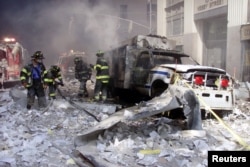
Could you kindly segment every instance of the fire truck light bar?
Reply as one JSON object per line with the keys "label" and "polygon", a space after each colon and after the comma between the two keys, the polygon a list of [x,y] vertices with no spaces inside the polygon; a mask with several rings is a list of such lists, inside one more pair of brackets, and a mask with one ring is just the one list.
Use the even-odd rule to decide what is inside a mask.
{"label": "fire truck light bar", "polygon": [[15,42],[15,38],[4,38],[4,42]]}

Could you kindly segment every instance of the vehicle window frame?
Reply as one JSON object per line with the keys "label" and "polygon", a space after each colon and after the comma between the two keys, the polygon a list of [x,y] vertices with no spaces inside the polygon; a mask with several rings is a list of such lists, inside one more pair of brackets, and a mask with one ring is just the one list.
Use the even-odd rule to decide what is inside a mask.
{"label": "vehicle window frame", "polygon": [[[137,56],[136,66],[134,67],[139,68],[140,68],[140,67],[144,69],[148,69],[152,68],[153,65],[152,60],[152,55],[150,51],[144,51],[140,52],[140,53],[138,57]],[[145,59],[146,57],[147,59],[142,61],[142,59]]]}
{"label": "vehicle window frame", "polygon": [[[191,58],[191,56],[184,54],[177,53],[171,52],[165,52],[157,51],[153,51],[152,54],[154,65],[154,66],[162,64],[175,64],[192,65],[200,65],[195,61],[193,61],[195,60]],[[175,60],[172,60],[168,63],[156,63],[156,57],[160,56],[159,55],[163,57],[171,57]],[[183,59],[185,59],[189,61],[185,61],[188,63],[184,63]]]}

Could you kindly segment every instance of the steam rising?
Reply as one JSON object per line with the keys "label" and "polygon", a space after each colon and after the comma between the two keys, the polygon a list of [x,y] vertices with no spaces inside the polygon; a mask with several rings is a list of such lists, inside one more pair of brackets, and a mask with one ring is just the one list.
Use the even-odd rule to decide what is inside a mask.
{"label": "steam rising", "polygon": [[9,21],[9,26],[13,26],[9,32],[10,35],[18,35],[18,38],[23,46],[28,49],[29,56],[37,50],[41,50],[45,56],[45,63],[49,65],[55,63],[59,55],[64,52],[67,52],[72,49],[74,50],[83,51],[92,55],[99,49],[104,50],[108,48],[112,45],[119,41],[116,34],[117,20],[106,17],[102,14],[111,14],[115,12],[112,9],[106,5],[99,5],[92,8],[82,1],[71,0],[65,1],[48,0],[42,1],[26,1],[26,4],[21,4],[21,2],[16,2],[20,4],[14,4],[12,12],[4,13],[4,20]]}

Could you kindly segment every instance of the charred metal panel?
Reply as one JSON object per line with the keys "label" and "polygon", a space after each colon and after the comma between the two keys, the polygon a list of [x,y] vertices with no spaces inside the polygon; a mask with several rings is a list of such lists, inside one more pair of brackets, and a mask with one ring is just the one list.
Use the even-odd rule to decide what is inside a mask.
{"label": "charred metal panel", "polygon": [[176,41],[169,39],[168,39],[165,37],[163,37],[155,35],[147,35],[149,36],[142,35],[138,35],[131,39],[123,42],[122,45],[130,45],[145,48],[163,49],[168,50],[174,50],[176,46]]}

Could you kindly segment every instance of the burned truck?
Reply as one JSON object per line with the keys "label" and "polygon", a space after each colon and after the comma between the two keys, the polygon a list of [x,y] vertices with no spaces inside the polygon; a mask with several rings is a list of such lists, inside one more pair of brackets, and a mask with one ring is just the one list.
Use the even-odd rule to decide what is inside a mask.
{"label": "burned truck", "polygon": [[178,78],[178,83],[188,87],[194,91],[196,95],[202,99],[203,103],[201,103],[201,109],[205,109],[208,107],[214,110],[224,110],[232,111],[235,102],[235,98],[233,88],[233,79],[225,70],[213,67],[199,65],[191,56],[175,50],[175,41],[160,36],[152,35],[145,36],[143,35],[139,35],[129,40],[124,42],[120,45],[106,52],[105,55],[109,59],[110,67],[111,82],[114,94],[123,90],[130,90],[148,97],[151,98],[158,96],[168,88],[170,84],[174,84],[174,80]]}
{"label": "burned truck", "polygon": [[[222,69],[200,65],[188,55],[174,50],[175,48],[175,42],[164,37],[148,35],[150,36],[138,35],[130,40],[126,41],[121,45],[114,48],[104,53],[106,57],[109,61],[111,78],[111,87],[115,93],[124,92],[124,90],[133,92],[134,94],[140,94],[152,98],[146,101],[142,101],[136,105],[118,111],[89,129],[85,130],[82,134],[77,136],[74,141],[75,146],[78,147],[82,154],[89,154],[84,146],[88,147],[88,143],[97,138],[99,134],[121,122],[128,123],[132,121],[136,121],[163,113],[175,113],[176,109],[181,109],[186,123],[186,129],[197,130],[202,130],[201,109],[209,110],[225,110],[229,111],[233,110],[235,100],[233,86],[234,85],[232,77]],[[84,105],[80,103],[78,105]]]}

